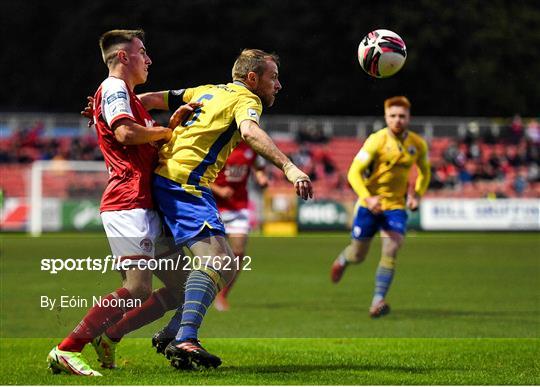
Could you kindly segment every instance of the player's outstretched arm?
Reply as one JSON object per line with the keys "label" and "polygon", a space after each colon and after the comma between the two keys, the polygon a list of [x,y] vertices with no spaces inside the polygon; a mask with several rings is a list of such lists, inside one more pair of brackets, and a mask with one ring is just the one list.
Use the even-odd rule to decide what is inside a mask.
{"label": "player's outstretched arm", "polygon": [[309,177],[292,163],[287,157],[275,144],[268,134],[262,130],[256,122],[249,120],[243,120],[240,125],[240,131],[245,142],[257,153],[274,164],[284,172],[287,178],[295,187],[297,195],[306,200],[313,197],[313,188]]}
{"label": "player's outstretched arm", "polygon": [[154,110],[169,110],[169,106],[167,98],[168,94],[168,91],[159,91],[157,92],[149,92],[137,95],[137,96],[141,101],[144,107],[147,111]]}
{"label": "player's outstretched arm", "polygon": [[160,141],[161,140],[168,141],[172,135],[172,129],[160,126],[150,127],[146,127],[138,124],[132,120],[125,118],[123,118],[113,123],[113,130],[117,141],[124,145],[137,145]]}

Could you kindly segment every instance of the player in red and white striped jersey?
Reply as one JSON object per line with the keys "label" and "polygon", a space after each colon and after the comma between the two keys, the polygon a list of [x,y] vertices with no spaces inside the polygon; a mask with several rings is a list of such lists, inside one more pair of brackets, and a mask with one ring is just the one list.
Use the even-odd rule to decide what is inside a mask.
{"label": "player in red and white striped jersey", "polygon": [[[254,177],[258,185],[262,188],[267,187],[268,181],[262,161],[246,143],[241,142],[234,150],[228,158],[226,163],[211,186],[230,243],[235,256],[230,258],[238,259],[236,265],[241,269],[248,239],[249,227],[248,193],[247,186],[250,173],[254,169]],[[216,309],[224,312],[230,308],[227,297],[239,273],[239,270],[234,279],[218,293],[214,302]]]}

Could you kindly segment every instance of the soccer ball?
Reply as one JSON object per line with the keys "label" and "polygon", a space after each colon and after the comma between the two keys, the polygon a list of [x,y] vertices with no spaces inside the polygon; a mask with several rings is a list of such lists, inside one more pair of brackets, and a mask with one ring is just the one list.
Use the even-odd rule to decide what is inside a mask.
{"label": "soccer ball", "polygon": [[377,78],[386,78],[391,76],[398,72],[405,62],[407,56],[405,43],[399,35],[389,30],[382,29],[378,29],[367,34],[360,43],[358,49],[358,59],[363,70],[370,75]]}

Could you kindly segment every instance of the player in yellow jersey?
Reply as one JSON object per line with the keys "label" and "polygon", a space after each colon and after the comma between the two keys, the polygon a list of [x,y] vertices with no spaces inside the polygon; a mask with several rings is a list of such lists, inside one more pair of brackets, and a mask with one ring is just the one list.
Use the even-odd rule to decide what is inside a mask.
{"label": "player in yellow jersey", "polygon": [[[427,144],[419,135],[408,130],[410,118],[410,102],[406,97],[398,96],[387,99],[384,104],[386,127],[370,135],[353,161],[348,173],[348,179],[352,187],[359,197],[356,207],[356,213],[353,225],[351,242],[340,254],[332,265],[331,278],[334,283],[339,282],[348,264],[361,263],[366,257],[373,237],[377,231],[381,230],[382,242],[382,255],[377,269],[374,295],[369,312],[371,317],[379,317],[388,313],[390,308],[385,299],[394,275],[397,253],[403,242],[406,229],[407,216],[406,209],[416,210],[419,206],[420,198],[426,191],[430,180],[430,165],[428,159]],[[418,166],[418,174],[413,195],[407,195],[409,173],[414,163]]]}
{"label": "player in yellow jersey", "polygon": [[258,126],[263,106],[271,107],[277,94],[282,87],[278,77],[279,57],[261,50],[245,49],[235,61],[232,71],[233,83],[217,85],[207,85],[175,91],[150,93],[140,96],[147,109],[170,109],[187,101],[204,103],[189,118],[174,129],[171,140],[161,147],[153,185],[154,197],[166,223],[178,245],[186,245],[194,255],[193,268],[187,278],[183,308],[164,330],[154,336],[153,343],[160,351],[164,338],[168,344],[164,351],[174,367],[187,368],[193,366],[216,367],[222,363],[220,359],[204,350],[198,340],[198,330],[206,312],[219,290],[233,279],[241,262],[234,255],[225,235],[225,230],[210,187],[233,149],[242,139],[257,153],[270,161],[284,172],[289,181],[294,185],[297,195],[305,199],[312,197],[312,186],[308,176],[297,168],[276,146],[269,136]]}

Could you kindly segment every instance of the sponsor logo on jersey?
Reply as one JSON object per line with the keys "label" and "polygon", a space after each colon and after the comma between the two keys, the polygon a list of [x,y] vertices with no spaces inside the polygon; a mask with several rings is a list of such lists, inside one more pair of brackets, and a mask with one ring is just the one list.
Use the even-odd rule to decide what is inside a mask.
{"label": "sponsor logo on jersey", "polygon": [[106,100],[107,104],[110,104],[116,100],[117,98],[116,94],[111,94],[113,95],[108,96]]}
{"label": "sponsor logo on jersey", "polygon": [[255,119],[257,121],[259,120],[259,116],[256,110],[251,108],[248,108],[248,116],[251,118]]}
{"label": "sponsor logo on jersey", "polygon": [[118,91],[118,92],[112,94],[106,98],[107,105],[108,104],[110,104],[119,98],[127,101],[127,93],[122,91]]}

